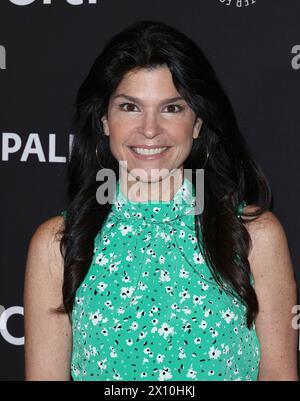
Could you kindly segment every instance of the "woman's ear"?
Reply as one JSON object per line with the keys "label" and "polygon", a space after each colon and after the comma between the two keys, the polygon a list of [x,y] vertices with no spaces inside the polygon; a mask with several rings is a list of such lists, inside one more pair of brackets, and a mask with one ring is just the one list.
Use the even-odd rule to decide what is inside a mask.
{"label": "woman's ear", "polygon": [[107,120],[106,116],[103,116],[101,119],[102,124],[104,132],[104,135],[109,136],[109,129]]}
{"label": "woman's ear", "polygon": [[200,136],[201,126],[202,128],[203,122],[198,116],[196,119],[195,125],[194,123],[193,134],[193,139],[199,138],[197,137]]}

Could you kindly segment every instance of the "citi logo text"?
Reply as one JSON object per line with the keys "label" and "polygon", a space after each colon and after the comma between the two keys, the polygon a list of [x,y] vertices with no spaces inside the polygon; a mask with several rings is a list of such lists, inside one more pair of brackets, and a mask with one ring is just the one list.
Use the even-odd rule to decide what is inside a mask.
{"label": "citi logo text", "polygon": [[[19,6],[25,6],[30,5],[36,2],[37,4],[37,2],[41,3],[45,5],[50,5],[54,3],[56,1],[48,0],[38,0],[40,1],[34,0],[8,0],[13,4]],[[97,4],[97,0],[65,0],[66,3],[70,5],[77,6],[85,4]]]}
{"label": "citi logo text", "polygon": [[219,2],[227,6],[231,6],[233,5],[239,8],[246,7],[256,4],[256,0],[219,0]]}

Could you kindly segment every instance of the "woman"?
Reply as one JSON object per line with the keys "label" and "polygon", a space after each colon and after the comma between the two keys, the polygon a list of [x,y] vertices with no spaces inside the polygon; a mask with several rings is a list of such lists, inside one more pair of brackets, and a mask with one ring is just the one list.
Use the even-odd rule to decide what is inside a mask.
{"label": "woman", "polygon": [[[269,211],[271,195],[267,181],[251,154],[239,129],[229,102],[211,66],[196,44],[182,33],[167,25],[156,21],[142,21],[117,34],[99,55],[79,90],[76,104],[75,135],[68,171],[70,201],[65,214],[48,220],[36,230],[29,247],[25,285],[25,351],[27,380],[47,379],[70,380],[70,374],[74,380],[297,380],[296,363],[296,333],[291,324],[291,308],[296,302],[296,286],[286,236],[278,219]],[[100,164],[100,171],[111,171],[117,179],[112,202],[100,202],[96,177]],[[205,185],[201,180],[200,191],[204,199],[203,213],[193,214],[198,182],[195,178],[201,168],[205,168]]]}

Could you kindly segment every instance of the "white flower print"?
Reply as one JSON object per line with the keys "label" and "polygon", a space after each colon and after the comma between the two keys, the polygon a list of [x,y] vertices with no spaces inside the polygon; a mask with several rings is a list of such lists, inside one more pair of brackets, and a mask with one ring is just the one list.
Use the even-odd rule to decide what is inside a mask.
{"label": "white flower print", "polygon": [[179,353],[178,354],[178,358],[181,359],[186,358],[186,354],[183,348],[181,347],[178,348]]}
{"label": "white flower print", "polygon": [[139,282],[139,287],[138,287],[141,291],[145,291],[148,287],[144,282]]}
{"label": "white flower print", "polygon": [[80,375],[80,370],[73,366],[72,365],[72,370],[75,375],[76,376]]}
{"label": "white flower print", "polygon": [[76,302],[78,305],[82,305],[84,300],[84,297],[76,297],[75,300],[76,298]]}
{"label": "white flower print", "polygon": [[204,313],[204,317],[208,317],[212,315],[213,313],[211,309],[207,309]]}
{"label": "white flower print", "polygon": [[202,290],[206,291],[209,287],[209,285],[208,284],[203,282],[204,281],[198,281],[197,283],[201,286]]}
{"label": "white flower print", "polygon": [[173,377],[171,373],[171,371],[169,367],[165,367],[161,370],[160,368],[159,373],[159,381],[163,381],[169,379],[171,379]]}
{"label": "white flower print", "polygon": [[190,295],[187,289],[182,290],[179,294],[179,295],[181,299],[180,298],[180,303],[185,301],[186,299],[190,298]]}
{"label": "white flower print", "polygon": [[207,322],[203,320],[202,320],[199,326],[200,328],[205,329],[207,326]]}
{"label": "white flower print", "polygon": [[173,287],[171,286],[166,286],[165,288],[167,293],[170,293],[172,296],[173,294],[172,290],[173,292]]}
{"label": "white flower print", "polygon": [[118,261],[120,262],[115,262],[109,265],[109,270],[110,274],[111,274],[118,271],[118,265],[122,262]]}
{"label": "white flower print", "polygon": [[125,259],[127,259],[125,260],[129,262],[133,261],[133,256],[131,251],[129,250],[126,252],[128,253]]}
{"label": "white flower print", "polygon": [[105,301],[105,305],[109,308],[107,309],[114,309],[114,306],[113,308],[111,300],[107,300],[109,301]]}
{"label": "white flower print", "polygon": [[136,317],[139,319],[143,316],[145,316],[145,314],[144,310],[141,310],[136,313]]}
{"label": "white flower print", "polygon": [[179,234],[179,238],[181,238],[181,239],[185,238],[185,231],[184,230],[180,230]]}
{"label": "white flower print", "polygon": [[157,355],[156,359],[158,363],[163,363],[165,356],[166,355],[161,354],[157,354]]}
{"label": "white flower print", "polygon": [[158,307],[154,305],[153,305],[149,313],[149,316],[153,316],[153,312],[154,313],[158,312]]}
{"label": "white flower print", "polygon": [[169,235],[164,232],[163,231],[160,235],[161,237],[165,242],[166,243],[171,241],[171,239],[170,235]]}
{"label": "white flower print", "polygon": [[136,331],[139,326],[138,323],[134,321],[131,325],[130,328],[130,329],[135,331],[135,329]]}
{"label": "white flower print", "polygon": [[102,370],[106,369],[107,365],[106,366],[107,358],[104,359],[97,362],[97,363],[101,371],[104,371]]}
{"label": "white flower print", "polygon": [[100,292],[104,292],[104,291],[107,287],[108,285],[105,283],[101,281],[98,285],[97,288],[98,288]]}
{"label": "white flower print", "polygon": [[148,255],[152,255],[153,258],[157,257],[156,256],[156,254],[153,249],[151,249],[151,248],[147,250],[146,253]]}
{"label": "white flower print", "polygon": [[102,319],[103,317],[102,313],[101,315],[98,309],[97,311],[93,313],[91,311],[89,314],[90,319],[92,322],[95,327]]}
{"label": "white flower print", "polygon": [[110,356],[110,357],[114,358],[118,357],[118,353],[117,355],[116,351],[113,346],[110,346],[110,351],[111,349]]}
{"label": "white flower print", "polygon": [[121,375],[117,372],[116,372],[113,377],[113,379],[118,380],[122,380],[122,379]]}
{"label": "white flower print", "polygon": [[192,367],[192,365],[190,365],[190,366],[187,373],[186,377],[190,378],[195,379],[197,374],[197,370],[196,372]]}
{"label": "white flower print", "polygon": [[185,279],[189,278],[189,272],[184,269],[184,268],[183,266],[180,270],[180,273],[179,277],[182,278],[187,278]]}
{"label": "white flower print", "polygon": [[226,346],[225,344],[221,344],[221,348],[224,350],[222,351],[224,354],[228,354],[229,352],[229,347],[226,343]]}
{"label": "white flower print", "polygon": [[132,294],[134,290],[134,287],[132,286],[130,287],[123,287],[122,286],[120,295],[122,299],[123,297],[123,299],[131,297]]}
{"label": "white flower print", "polygon": [[232,359],[235,357],[232,357],[226,361],[226,363],[228,367],[232,366],[232,362],[233,364]]}
{"label": "white flower print", "polygon": [[158,329],[158,332],[161,337],[163,334],[164,339],[168,339],[167,338],[170,334],[174,334],[174,327],[170,327],[166,322],[164,322],[161,327],[162,328]]}
{"label": "white flower print", "polygon": [[162,282],[167,282],[171,280],[169,273],[167,270],[161,270],[160,273],[160,277],[159,281]]}
{"label": "white flower print", "polygon": [[221,356],[221,351],[217,348],[213,346],[211,348],[210,346],[209,354],[208,352],[210,358],[216,359],[219,358],[220,354]]}
{"label": "white flower print", "polygon": [[190,315],[192,311],[191,312],[191,308],[190,310],[187,306],[185,306],[182,308],[183,312],[187,315]]}
{"label": "white flower print", "polygon": [[158,260],[159,264],[164,264],[165,262],[165,257],[161,255]]}
{"label": "white flower print", "polygon": [[193,298],[193,303],[196,305],[202,305],[203,303],[203,299],[207,298],[206,297],[206,295],[204,296],[198,295],[194,295]]}
{"label": "white flower print", "polygon": [[[119,211],[114,208],[105,225],[95,238],[93,261],[84,280],[78,289],[73,310],[73,347],[71,370],[74,380],[193,380],[256,380],[260,356],[256,338],[246,325],[243,307],[238,298],[230,299],[215,282],[210,270],[198,245],[191,216],[183,215],[186,208],[178,203],[178,211],[173,210],[174,204],[168,205],[161,204],[150,206],[146,204],[121,206]],[[156,212],[151,209],[159,205]]]}
{"label": "white flower print", "polygon": [[212,338],[214,338],[218,336],[218,332],[212,327],[210,327],[210,332],[212,336]]}
{"label": "white flower print", "polygon": [[148,333],[143,331],[139,334],[138,338],[141,339],[145,338],[146,337]]}
{"label": "white flower print", "polygon": [[182,326],[183,331],[186,332],[190,333],[191,331],[191,325],[187,320],[183,319],[183,323],[184,323]]}
{"label": "white flower print", "polygon": [[95,263],[101,266],[103,266],[108,263],[109,260],[107,259],[105,255],[101,252],[100,254],[96,256],[95,261]]}
{"label": "white flower print", "polygon": [[122,279],[122,281],[126,283],[131,282],[130,278],[126,272],[124,272],[125,275]]}
{"label": "white flower print", "polygon": [[226,323],[228,323],[229,324],[234,317],[235,315],[232,311],[231,312],[229,308],[224,312],[225,311],[221,310],[221,316],[224,320],[225,318]]}
{"label": "white flower print", "polygon": [[121,232],[122,236],[126,236],[127,235],[133,231],[133,227],[131,225],[121,224],[120,223],[119,231]]}
{"label": "white flower print", "polygon": [[109,245],[110,243],[110,241],[107,235],[104,235],[103,237],[103,241],[104,245]]}
{"label": "white flower print", "polygon": [[203,264],[204,262],[204,260],[202,254],[197,252],[194,252],[194,254],[193,259],[195,264]]}
{"label": "white flower print", "polygon": [[171,305],[171,308],[174,310],[180,311],[182,309],[175,303]]}

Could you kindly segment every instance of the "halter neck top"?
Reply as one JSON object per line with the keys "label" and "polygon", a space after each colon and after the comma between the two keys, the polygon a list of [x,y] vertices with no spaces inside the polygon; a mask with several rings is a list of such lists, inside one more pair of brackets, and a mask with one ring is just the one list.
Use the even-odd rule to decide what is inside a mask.
{"label": "halter neck top", "polygon": [[160,381],[257,380],[260,357],[260,347],[254,324],[251,329],[247,328],[245,315],[246,307],[236,298],[223,291],[213,278],[197,242],[194,223],[195,216],[189,212],[194,206],[193,183],[186,177],[171,201],[131,202],[122,192],[117,182],[112,208],[101,230],[95,238],[93,259],[86,277],[77,290],[72,315],[73,346],[71,364],[71,373],[74,381],[91,380],[95,381],[118,380],[138,381],[145,380]]}

